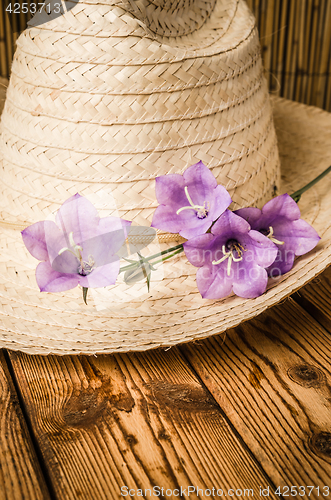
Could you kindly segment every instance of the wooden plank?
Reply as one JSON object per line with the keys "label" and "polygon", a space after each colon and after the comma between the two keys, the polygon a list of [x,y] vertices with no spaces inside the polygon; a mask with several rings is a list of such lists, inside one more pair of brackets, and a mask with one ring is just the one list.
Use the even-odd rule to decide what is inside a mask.
{"label": "wooden plank", "polygon": [[[253,453],[255,454],[273,482],[278,485],[299,485],[330,486],[331,468],[331,406],[330,402],[331,380],[331,339],[328,333],[291,298],[275,307],[256,318],[228,332],[224,343],[222,337],[215,337],[200,343],[199,347],[189,344],[182,347],[182,351]],[[320,498],[316,488],[309,498]]]}
{"label": "wooden plank", "polygon": [[309,284],[298,292],[293,296],[294,300],[298,303],[312,316],[329,332],[331,333],[331,267],[330,267]]}
{"label": "wooden plank", "polygon": [[20,408],[14,386],[7,367],[3,352],[0,350],[0,500],[45,500],[50,499],[46,486],[30,436]]}
{"label": "wooden plank", "polygon": [[[79,356],[32,356],[15,353],[10,354],[13,366],[33,429],[58,499],[119,499],[122,486],[127,486],[133,490],[148,489],[158,486],[173,490],[195,486],[203,489],[215,487],[225,491],[230,488],[253,489],[257,495],[260,487],[273,487],[258,463],[233,430],[215,401],[189,368],[177,349],[173,348],[166,352],[153,351],[145,354],[89,357]],[[168,498],[176,498],[176,493]]]}

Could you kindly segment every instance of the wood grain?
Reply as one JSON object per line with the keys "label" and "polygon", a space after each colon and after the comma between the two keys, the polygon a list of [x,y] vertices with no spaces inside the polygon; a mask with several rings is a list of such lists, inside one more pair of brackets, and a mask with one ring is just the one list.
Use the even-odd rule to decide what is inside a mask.
{"label": "wood grain", "polygon": [[298,292],[293,296],[294,300],[299,304],[325,328],[331,334],[331,267],[330,267],[309,284]]}
{"label": "wood grain", "polygon": [[[265,488],[272,485],[259,465],[228,423],[218,405],[187,366],[178,350],[174,347],[171,351],[117,356],[81,357],[32,356],[14,353],[10,355],[30,419],[58,499],[119,499],[122,485],[136,490],[152,488],[156,486],[172,489],[194,485],[200,488],[252,488],[257,491],[262,484]],[[166,498],[176,498],[176,494]]]}
{"label": "wood grain", "polygon": [[[329,334],[307,313],[291,299],[273,308],[256,319],[228,332],[224,344],[221,338],[215,337],[196,345],[188,344],[182,347],[182,351],[253,453],[257,456],[274,483],[278,485],[330,485],[331,469],[331,339]],[[309,498],[319,498],[316,490]]]}
{"label": "wood grain", "polygon": [[36,454],[22,414],[19,405],[16,394],[6,363],[3,352],[0,352],[0,462],[0,500],[47,500],[49,497],[45,482],[41,472]]}

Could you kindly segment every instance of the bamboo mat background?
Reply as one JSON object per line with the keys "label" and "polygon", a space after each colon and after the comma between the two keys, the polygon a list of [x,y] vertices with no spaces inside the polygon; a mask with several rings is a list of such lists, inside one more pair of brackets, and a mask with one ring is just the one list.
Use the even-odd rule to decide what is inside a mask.
{"label": "bamboo mat background", "polygon": [[[271,93],[296,101],[318,106],[331,112],[331,0],[247,0],[248,5],[254,13],[260,36],[266,75]],[[25,28],[29,15],[20,14],[16,16],[12,28],[5,10],[9,0],[0,0],[0,76],[9,77],[16,38],[19,34],[12,31]],[[34,0],[25,0],[29,3]]]}

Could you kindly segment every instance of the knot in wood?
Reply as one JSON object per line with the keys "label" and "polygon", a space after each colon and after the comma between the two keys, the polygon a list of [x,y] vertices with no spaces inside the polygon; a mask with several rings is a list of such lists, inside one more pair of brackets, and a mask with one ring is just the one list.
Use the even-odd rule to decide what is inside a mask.
{"label": "knot in wood", "polygon": [[313,451],[317,454],[321,454],[329,458],[331,458],[331,433],[327,432],[320,432],[318,433],[313,435],[310,442],[310,446]]}
{"label": "knot in wood", "polygon": [[304,363],[299,365],[296,365],[288,370],[288,375],[290,379],[302,386],[307,387],[317,387],[325,383],[325,376],[321,370],[314,366]]}

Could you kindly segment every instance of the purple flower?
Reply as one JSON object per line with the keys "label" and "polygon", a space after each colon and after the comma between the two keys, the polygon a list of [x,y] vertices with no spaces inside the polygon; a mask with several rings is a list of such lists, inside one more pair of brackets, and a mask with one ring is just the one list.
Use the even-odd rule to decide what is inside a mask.
{"label": "purple flower", "polygon": [[269,276],[274,277],[286,273],[292,268],[295,256],[303,255],[313,249],[317,244],[320,238],[315,230],[306,222],[300,219],[300,210],[296,202],[287,194],[283,194],[267,202],[261,210],[257,208],[245,208],[237,210],[235,213],[245,219],[250,225],[254,229],[267,236],[271,241],[275,243],[278,249],[278,253],[274,262],[268,269]]}
{"label": "purple flower", "polygon": [[156,195],[157,199],[160,204],[155,211],[151,226],[172,233],[178,233],[182,236],[188,239],[204,233],[208,230],[212,223],[225,211],[232,201],[230,195],[223,186],[217,185],[217,181],[209,169],[200,161],[200,162],[188,168],[183,175],[177,174],[172,174],[161,176],[156,178]]}
{"label": "purple flower", "polygon": [[131,223],[116,217],[100,218],[96,209],[86,198],[76,194],[63,203],[56,215],[56,223],[49,221],[38,222],[28,227],[22,231],[23,240],[30,254],[42,262],[38,264],[36,271],[36,278],[40,291],[53,292],[65,291],[80,285],[86,288],[104,287],[115,283],[119,272],[119,257],[115,254],[121,247],[127,236],[127,231]]}
{"label": "purple flower", "polygon": [[275,260],[277,253],[277,247],[264,235],[251,229],[249,224],[242,218],[227,210],[212,227],[211,233],[198,236],[188,241],[183,244],[185,253],[189,261],[195,266],[200,268],[196,274],[198,288],[203,298],[212,299],[219,299],[227,296],[233,291],[236,295],[246,298],[254,298],[265,292],[268,279],[266,269]]}

